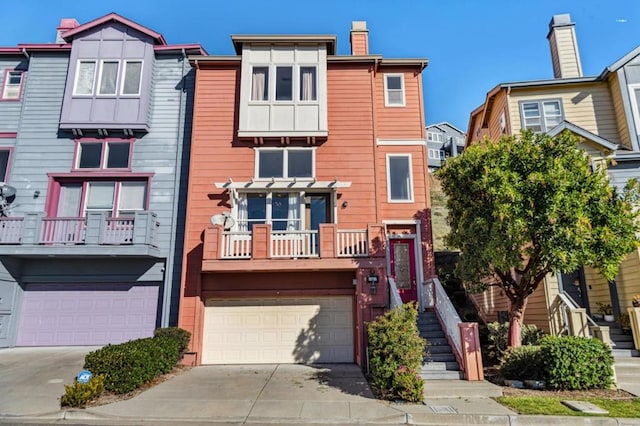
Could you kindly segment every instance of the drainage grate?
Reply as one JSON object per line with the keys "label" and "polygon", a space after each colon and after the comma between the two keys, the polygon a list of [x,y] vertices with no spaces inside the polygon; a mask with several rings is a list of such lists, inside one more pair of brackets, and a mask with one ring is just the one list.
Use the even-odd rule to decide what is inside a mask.
{"label": "drainage grate", "polygon": [[430,406],[431,410],[435,413],[440,414],[457,414],[457,411],[454,407],[450,406]]}

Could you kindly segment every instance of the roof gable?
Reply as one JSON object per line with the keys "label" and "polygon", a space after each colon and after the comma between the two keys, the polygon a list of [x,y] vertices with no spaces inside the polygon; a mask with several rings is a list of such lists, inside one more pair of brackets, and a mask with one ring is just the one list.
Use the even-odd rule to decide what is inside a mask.
{"label": "roof gable", "polygon": [[63,33],[62,37],[65,41],[69,42],[79,35],[85,32],[110,22],[117,22],[123,25],[138,31],[150,37],[154,40],[154,44],[159,45],[166,45],[166,41],[162,35],[148,28],[134,22],[115,13],[109,13],[109,14],[74,28]]}
{"label": "roof gable", "polygon": [[555,136],[566,130],[567,130],[590,141],[591,143],[596,145],[601,151],[613,151],[618,150],[619,144],[614,143],[568,121],[564,120],[547,133],[550,136]]}
{"label": "roof gable", "polygon": [[640,55],[640,45],[628,53],[606,68],[601,75],[605,75],[605,74],[614,72],[616,71]]}

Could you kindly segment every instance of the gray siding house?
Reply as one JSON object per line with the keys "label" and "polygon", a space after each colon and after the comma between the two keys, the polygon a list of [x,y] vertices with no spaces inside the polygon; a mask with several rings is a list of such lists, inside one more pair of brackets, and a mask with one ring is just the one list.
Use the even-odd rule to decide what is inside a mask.
{"label": "gray siding house", "polygon": [[3,78],[0,97],[0,300],[0,346],[104,345],[152,335],[155,327],[176,325],[179,296],[185,197],[195,72],[186,59],[188,54],[206,54],[199,45],[168,45],[162,35],[113,13],[80,26],[74,19],[62,19],[55,43],[22,45],[0,49],[0,74]]}
{"label": "gray siding house", "polygon": [[454,157],[463,151],[466,137],[464,132],[447,122],[443,122],[426,126],[427,136],[428,164],[429,171],[433,172],[441,167],[442,162],[448,157]]}

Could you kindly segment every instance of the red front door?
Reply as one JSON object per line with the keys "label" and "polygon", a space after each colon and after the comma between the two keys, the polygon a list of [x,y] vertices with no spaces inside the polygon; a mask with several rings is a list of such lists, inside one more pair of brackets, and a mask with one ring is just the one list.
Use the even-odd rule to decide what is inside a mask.
{"label": "red front door", "polygon": [[390,239],[389,245],[390,247],[390,275],[394,278],[402,300],[405,303],[418,300],[416,278],[415,248],[413,239]]}

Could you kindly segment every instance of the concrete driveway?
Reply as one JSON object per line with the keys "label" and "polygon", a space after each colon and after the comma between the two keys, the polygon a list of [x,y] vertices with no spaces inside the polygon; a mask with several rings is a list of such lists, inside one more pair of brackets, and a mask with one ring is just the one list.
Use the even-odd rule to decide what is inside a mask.
{"label": "concrete driveway", "polygon": [[64,392],[64,384],[71,384],[73,380],[82,369],[85,355],[98,347],[53,347],[39,348],[16,348],[0,349],[0,414],[11,416],[17,415],[28,416],[57,412],[60,410],[59,399]]}

